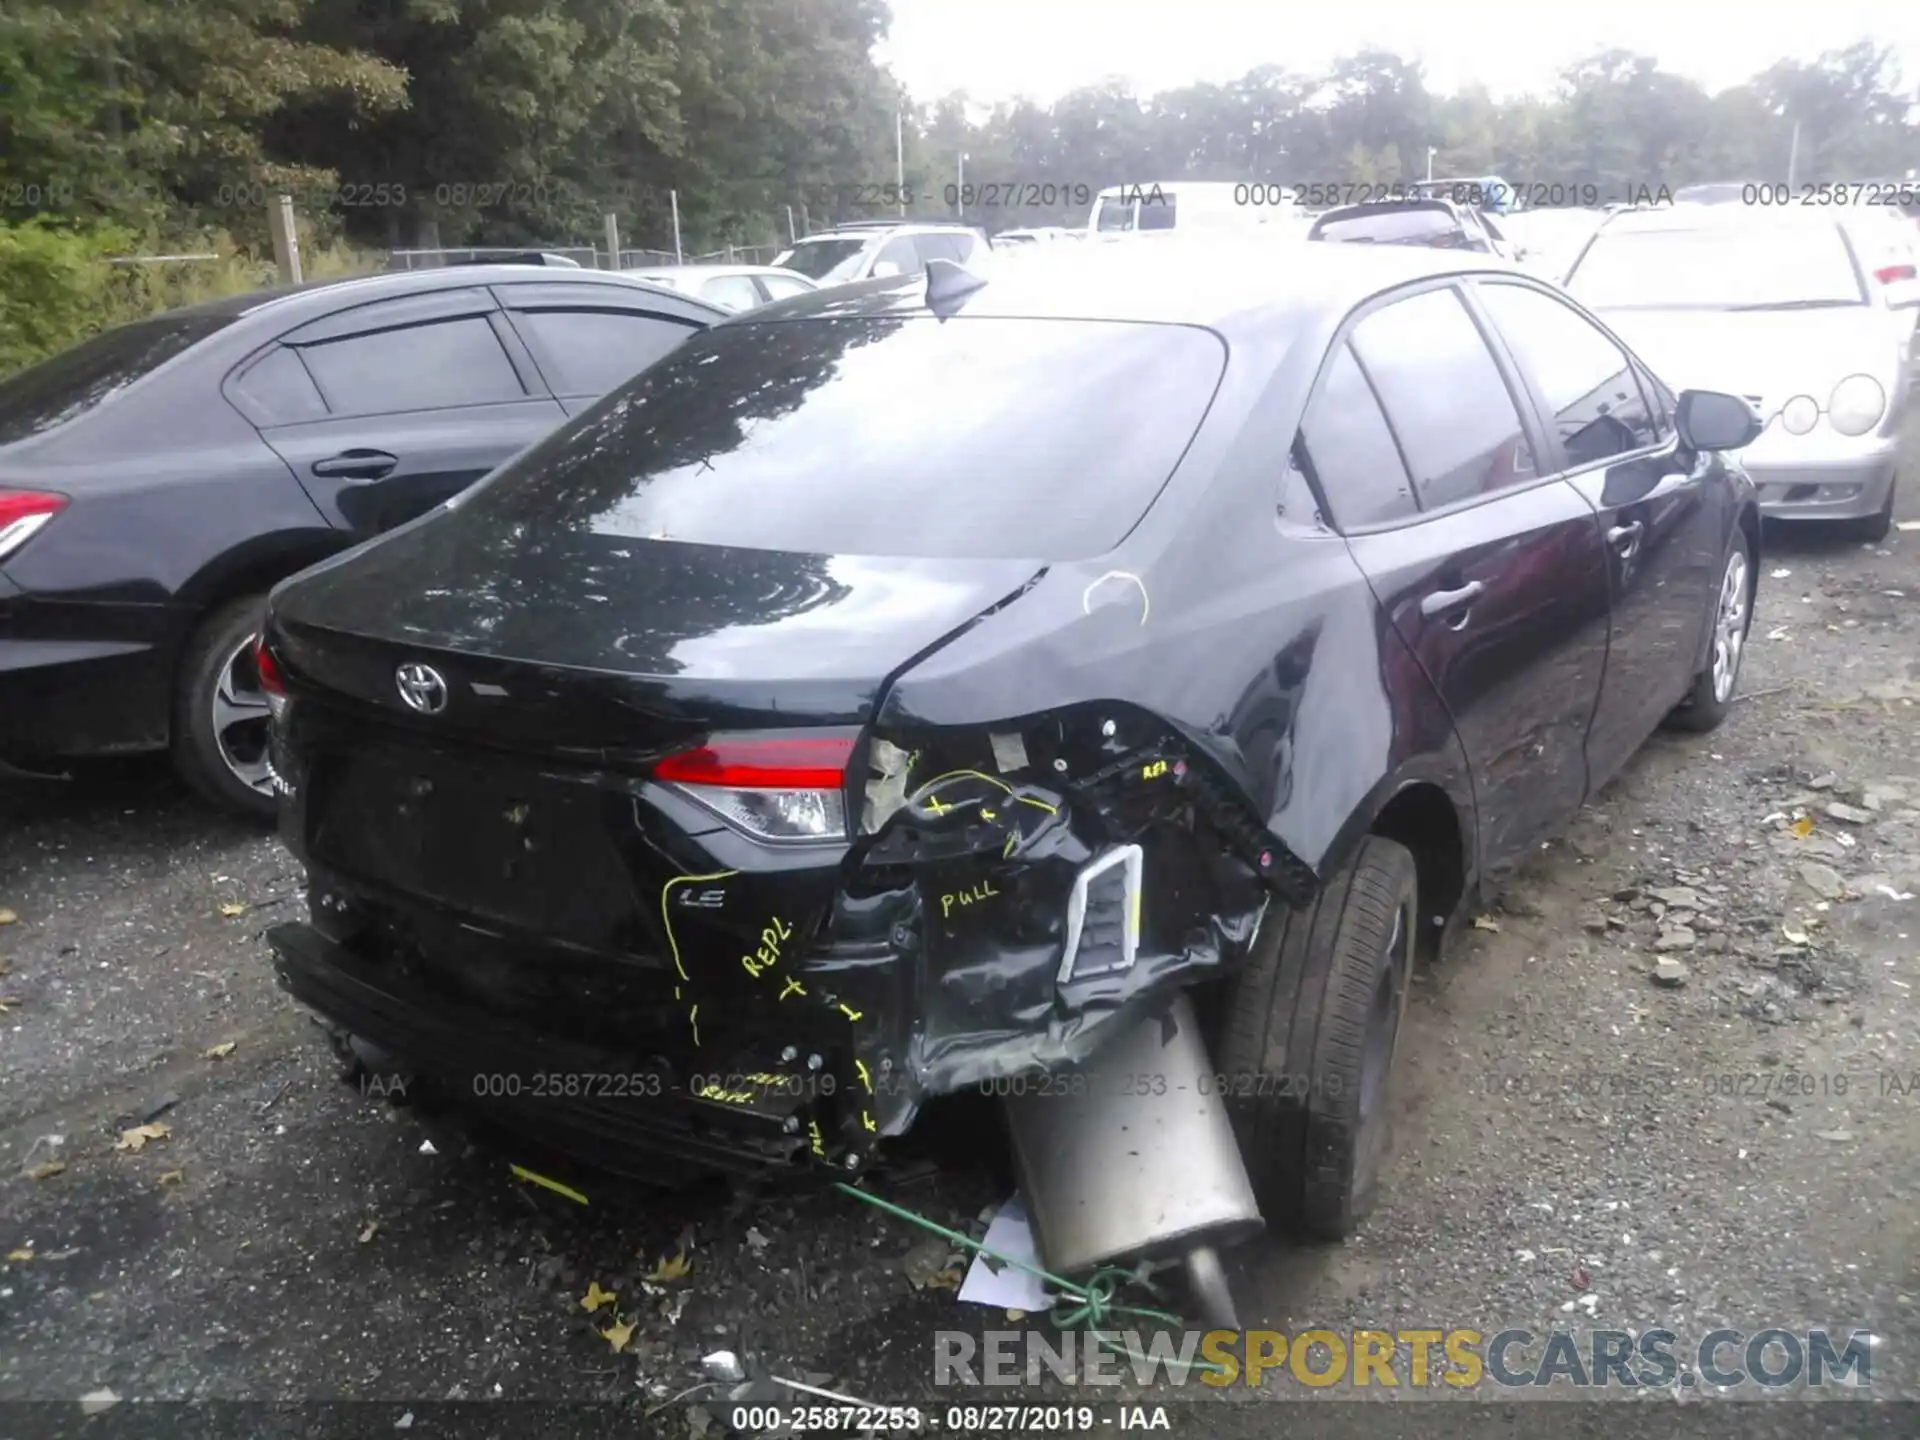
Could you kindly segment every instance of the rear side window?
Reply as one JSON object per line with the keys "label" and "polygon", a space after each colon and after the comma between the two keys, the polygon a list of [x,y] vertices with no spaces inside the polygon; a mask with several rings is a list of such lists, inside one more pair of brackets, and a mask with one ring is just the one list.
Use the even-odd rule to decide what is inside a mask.
{"label": "rear side window", "polygon": [[1483,284],[1479,291],[1496,326],[1524,365],[1533,372],[1550,409],[1570,467],[1578,467],[1654,445],[1659,438],[1653,416],[1627,355],[1604,333],[1573,309],[1540,292],[1511,284]]}
{"label": "rear side window", "polygon": [[563,398],[596,397],[618,387],[676,347],[695,328],[653,316],[607,310],[532,310],[513,312],[513,322],[527,342],[544,377],[556,395]]}
{"label": "rear side window", "polygon": [[786,298],[806,292],[808,287],[792,277],[767,275],[759,277],[761,284],[771,298],[776,299]]}
{"label": "rear side window", "polygon": [[[9,443],[33,436],[77,418],[231,322],[232,316],[176,312],[108,330],[0,383],[0,443]],[[218,377],[208,376],[209,392]]]}
{"label": "rear side window", "polygon": [[254,425],[269,427],[323,418],[328,413],[319,392],[296,351],[278,345],[227,383],[227,394]]}
{"label": "rear side window", "polygon": [[913,316],[729,323],[697,334],[626,389],[524,453],[446,518],[449,525],[543,527],[776,551],[875,556],[1076,559],[1101,554],[1122,540],[1159,493],[1204,417],[1226,362],[1223,342],[1201,328],[1121,322]]}
{"label": "rear side window", "polygon": [[1138,213],[1138,230],[1143,231],[1168,230],[1176,228],[1177,196],[1169,191],[1152,198],[1142,197]]}
{"label": "rear side window", "polygon": [[886,243],[876,256],[870,273],[877,277],[884,273],[881,267],[891,264],[898,267],[897,273],[901,275],[912,275],[924,271],[924,255],[916,245],[915,238],[910,236],[898,236]]}
{"label": "rear side window", "polygon": [[1296,444],[1309,472],[1317,482],[1336,523],[1345,530],[1406,519],[1417,513],[1411,480],[1378,400],[1348,346],[1342,343],[1329,365],[1319,390],[1306,412]]}
{"label": "rear side window", "polygon": [[1422,508],[1429,510],[1534,480],[1537,470],[1516,404],[1478,329],[1456,291],[1450,287],[1421,293],[1372,313],[1355,326],[1350,343],[1373,384],[1411,470]]}
{"label": "rear side window", "polygon": [[955,234],[926,234],[915,237],[915,242],[923,264],[934,259],[944,259],[964,264],[971,256],[974,248],[972,237]]}
{"label": "rear side window", "polygon": [[302,347],[302,356],[334,415],[346,417],[448,408],[525,399],[526,392],[487,319],[474,316],[364,334]]}

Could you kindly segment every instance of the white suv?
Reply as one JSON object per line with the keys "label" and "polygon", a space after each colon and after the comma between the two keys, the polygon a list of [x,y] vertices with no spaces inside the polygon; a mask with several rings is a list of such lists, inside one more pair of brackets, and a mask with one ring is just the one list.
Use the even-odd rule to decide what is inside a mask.
{"label": "white suv", "polygon": [[980,231],[958,224],[867,222],[845,225],[801,239],[775,259],[774,265],[804,274],[821,286],[833,286],[870,278],[923,274],[930,259],[948,259],[964,265],[984,257],[990,244]]}

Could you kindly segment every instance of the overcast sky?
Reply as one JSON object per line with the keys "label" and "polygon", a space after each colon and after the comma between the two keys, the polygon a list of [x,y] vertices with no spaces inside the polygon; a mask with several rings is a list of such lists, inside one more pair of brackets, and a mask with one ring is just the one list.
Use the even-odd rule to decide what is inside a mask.
{"label": "overcast sky", "polygon": [[1223,82],[1267,62],[1310,73],[1337,57],[1373,43],[1424,62],[1430,88],[1446,92],[1477,80],[1499,96],[1548,91],[1559,68],[1602,47],[1620,46],[1645,54],[1715,90],[1739,83],[1783,56],[1808,59],[1868,36],[1894,47],[1908,82],[1920,77],[1920,5],[1910,0],[1823,0],[1757,4],[1752,0],[1609,0],[1593,5],[1534,0],[1472,0],[1451,4],[1403,0],[984,0],[890,0],[895,20],[880,56],[921,103],[961,88],[983,102],[1027,96],[1044,101],[1111,76],[1126,78],[1143,94],[1201,80]]}

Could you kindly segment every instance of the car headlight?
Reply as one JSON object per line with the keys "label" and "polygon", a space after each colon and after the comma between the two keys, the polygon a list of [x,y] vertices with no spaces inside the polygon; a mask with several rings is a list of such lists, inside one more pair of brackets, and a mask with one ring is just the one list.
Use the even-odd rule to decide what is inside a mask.
{"label": "car headlight", "polygon": [[1783,405],[1780,412],[1781,423],[1787,433],[1797,436],[1808,434],[1817,423],[1820,413],[1818,402],[1809,395],[1797,395]]}
{"label": "car headlight", "polygon": [[1884,390],[1876,380],[1866,374],[1857,374],[1842,380],[1835,388],[1828,403],[1828,416],[1835,430],[1846,436],[1863,436],[1878,424],[1885,412],[1886,398]]}

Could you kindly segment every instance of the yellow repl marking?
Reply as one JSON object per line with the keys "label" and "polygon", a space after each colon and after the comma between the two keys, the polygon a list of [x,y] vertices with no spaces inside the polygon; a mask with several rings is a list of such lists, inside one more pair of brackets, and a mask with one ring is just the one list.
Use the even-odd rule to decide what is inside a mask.
{"label": "yellow repl marking", "polygon": [[803,996],[807,994],[804,988],[798,980],[792,977],[788,977],[786,984],[777,998],[783,1000],[791,994],[797,993]]}
{"label": "yellow repl marking", "polygon": [[696,1002],[689,1010],[689,1020],[693,1041],[696,1047],[700,1044],[697,1019],[698,1006]]}
{"label": "yellow repl marking", "polygon": [[758,1099],[751,1091],[732,1091],[726,1090],[715,1084],[706,1084],[695,1091],[699,1097],[718,1102],[736,1105],[752,1105]]}
{"label": "yellow repl marking", "polygon": [[999,896],[1001,892],[994,888],[991,881],[982,881],[963,891],[946,893],[941,896],[941,917],[946,919],[956,906],[964,907],[989,897]]}
{"label": "yellow repl marking", "polygon": [[818,1119],[809,1122],[809,1135],[812,1153],[817,1156],[824,1156],[826,1152]]}
{"label": "yellow repl marking", "polygon": [[1149,780],[1157,778],[1167,773],[1169,769],[1169,763],[1163,759],[1144,765],[1141,778]]}
{"label": "yellow repl marking", "polygon": [[840,1003],[837,1008],[849,1021],[857,1023],[863,1016],[863,1012],[855,1011],[844,1003]]}
{"label": "yellow repl marking", "polygon": [[[935,777],[917,788],[908,803],[922,795],[928,790],[947,781],[958,778],[973,778],[993,786],[1006,795],[1014,796],[1013,788],[1001,779],[975,770],[963,769],[948,772]],[[1050,814],[1057,814],[1057,808],[1032,797],[1022,795],[1013,797]],[[935,814],[944,814],[947,807],[942,807],[936,798],[929,797],[927,803]]]}
{"label": "yellow repl marking", "polygon": [[869,1095],[873,1093],[873,1086],[868,1069],[863,1061],[856,1059],[856,1067],[857,1073]]}
{"label": "yellow repl marking", "polygon": [[741,962],[750,976],[756,979],[781,960],[781,942],[793,936],[792,927],[776,916],[761,932],[760,943],[753,955],[742,955]]}
{"label": "yellow repl marking", "polygon": [[862,1114],[862,1122],[865,1129],[869,1132],[877,1132],[877,1126],[870,1113],[863,1109]]}
{"label": "yellow repl marking", "polygon": [[532,1171],[514,1162],[509,1168],[514,1176],[552,1191],[585,1206],[590,1203],[587,1197],[579,1191],[562,1183]]}

